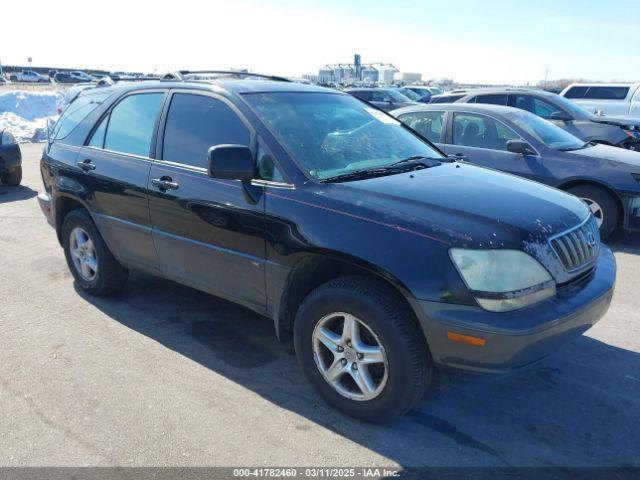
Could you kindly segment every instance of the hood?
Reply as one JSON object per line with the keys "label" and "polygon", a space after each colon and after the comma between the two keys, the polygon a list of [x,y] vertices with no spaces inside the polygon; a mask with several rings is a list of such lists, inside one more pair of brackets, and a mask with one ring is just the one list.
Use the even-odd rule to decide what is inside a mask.
{"label": "hood", "polygon": [[587,218],[589,213],[585,204],[575,197],[558,190],[515,176],[468,164],[455,162],[412,172],[350,182],[334,184],[327,194],[335,199],[368,209],[367,214],[382,222],[417,231],[442,240],[451,245],[472,248],[523,248],[523,244],[545,243],[548,237],[576,226]]}
{"label": "hood", "polygon": [[601,144],[596,144],[594,145],[583,149],[564,152],[568,154],[587,157],[591,159],[607,160],[616,164],[615,167],[623,167],[626,165],[633,167],[629,172],[636,173],[640,172],[640,152],[630,150]]}
{"label": "hood", "polygon": [[614,125],[624,127],[635,127],[640,128],[640,117],[620,116],[611,116],[603,115],[605,116],[592,115],[591,120],[597,123],[601,123]]}

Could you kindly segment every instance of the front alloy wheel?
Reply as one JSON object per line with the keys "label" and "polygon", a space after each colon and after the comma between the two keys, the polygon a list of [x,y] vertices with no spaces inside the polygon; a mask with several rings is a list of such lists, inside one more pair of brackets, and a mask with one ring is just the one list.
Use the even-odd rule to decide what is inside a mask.
{"label": "front alloy wheel", "polygon": [[595,185],[578,185],[567,190],[567,191],[583,200],[590,210],[596,220],[600,233],[601,238],[605,241],[614,231],[619,222],[620,214],[615,200],[610,193]]}
{"label": "front alloy wheel", "polygon": [[314,357],[317,367],[325,380],[341,395],[349,399],[359,401],[370,400],[378,396],[385,387],[388,375],[388,365],[386,353],[380,341],[373,331],[363,322],[353,315],[342,312],[334,312],[323,317],[316,326],[313,333],[313,347]]}
{"label": "front alloy wheel", "polygon": [[392,287],[379,279],[360,276],[346,276],[331,280],[317,287],[306,297],[298,309],[294,323],[294,344],[299,363],[309,382],[326,401],[347,414],[370,422],[386,422],[404,414],[419,402],[432,376],[433,364],[424,335],[410,307]]}
{"label": "front alloy wheel", "polygon": [[598,228],[600,228],[604,222],[604,213],[602,208],[596,201],[589,198],[584,197],[580,199],[582,199],[587,205],[591,211],[596,220]]}

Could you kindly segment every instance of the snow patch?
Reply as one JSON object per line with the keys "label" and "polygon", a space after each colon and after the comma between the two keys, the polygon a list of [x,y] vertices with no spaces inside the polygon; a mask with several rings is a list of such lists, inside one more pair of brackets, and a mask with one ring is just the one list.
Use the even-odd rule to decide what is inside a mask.
{"label": "snow patch", "polygon": [[8,129],[19,142],[38,142],[46,139],[46,130],[47,118],[54,120],[58,113],[57,108],[62,102],[64,95],[61,91],[36,91],[11,90],[0,93],[0,130]]}

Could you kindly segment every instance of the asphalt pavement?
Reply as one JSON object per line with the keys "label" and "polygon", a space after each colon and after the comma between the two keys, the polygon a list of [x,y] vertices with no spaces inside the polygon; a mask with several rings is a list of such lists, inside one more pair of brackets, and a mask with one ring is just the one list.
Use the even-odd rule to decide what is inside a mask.
{"label": "asphalt pavement", "polygon": [[236,305],[162,279],[134,273],[124,294],[97,300],[76,289],[54,233],[39,210],[35,195],[43,189],[38,166],[42,145],[23,145],[24,179],[22,187],[0,187],[0,466],[401,466],[640,466],[640,235],[618,233],[611,242],[618,262],[618,282],[612,305],[606,316],[584,335],[532,368],[506,376],[491,377],[438,372],[428,393],[415,411],[391,425],[370,425],[343,416],[322,402],[307,384],[296,362],[291,343],[278,343],[270,321]]}

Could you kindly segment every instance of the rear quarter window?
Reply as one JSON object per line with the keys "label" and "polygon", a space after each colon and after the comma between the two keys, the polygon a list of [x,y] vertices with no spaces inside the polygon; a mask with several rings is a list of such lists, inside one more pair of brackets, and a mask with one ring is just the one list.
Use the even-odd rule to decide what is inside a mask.
{"label": "rear quarter window", "polygon": [[574,86],[569,89],[564,95],[565,98],[575,99],[579,99],[583,98],[589,87],[585,86]]}
{"label": "rear quarter window", "polygon": [[70,104],[65,109],[56,123],[52,136],[54,140],[58,140],[66,138],[75,128],[79,124],[103,102],[111,93],[102,92],[95,94],[80,95]]}

